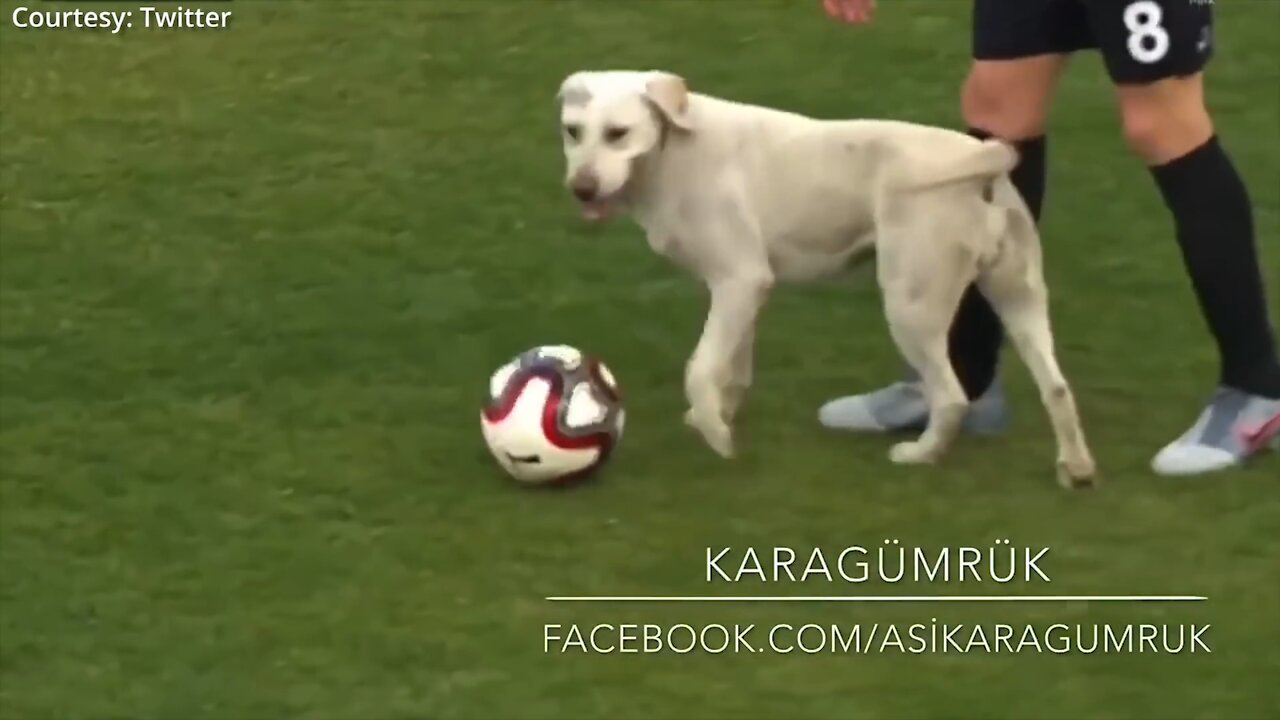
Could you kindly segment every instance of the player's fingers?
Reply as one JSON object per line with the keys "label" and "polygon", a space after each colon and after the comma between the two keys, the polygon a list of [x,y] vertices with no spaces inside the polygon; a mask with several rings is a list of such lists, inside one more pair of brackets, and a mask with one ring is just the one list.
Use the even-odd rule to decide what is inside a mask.
{"label": "player's fingers", "polygon": [[824,0],[823,5],[828,16],[835,20],[848,23],[853,21],[852,16],[853,7],[857,0]]}
{"label": "player's fingers", "polygon": [[871,21],[871,10],[874,6],[874,0],[823,0],[823,7],[827,15],[833,19],[850,24],[863,24]]}
{"label": "player's fingers", "polygon": [[859,24],[869,23],[872,19],[875,6],[875,0],[851,0],[851,4],[853,8],[854,17],[852,21]]}

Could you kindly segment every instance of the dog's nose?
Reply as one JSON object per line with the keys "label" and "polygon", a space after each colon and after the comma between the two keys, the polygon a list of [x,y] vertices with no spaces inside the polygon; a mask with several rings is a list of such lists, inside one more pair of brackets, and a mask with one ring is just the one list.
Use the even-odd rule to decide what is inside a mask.
{"label": "dog's nose", "polygon": [[574,196],[581,202],[588,202],[594,200],[598,194],[599,186],[597,179],[593,175],[576,175],[571,181],[569,187]]}

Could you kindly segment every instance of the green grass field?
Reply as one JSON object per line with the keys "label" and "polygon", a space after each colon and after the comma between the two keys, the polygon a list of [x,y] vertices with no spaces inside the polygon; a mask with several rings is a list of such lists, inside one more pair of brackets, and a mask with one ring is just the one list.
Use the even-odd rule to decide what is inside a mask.
{"label": "green grass field", "polygon": [[[1211,390],[1217,362],[1181,267],[1170,220],[1147,173],[1123,148],[1106,77],[1095,56],[1076,61],[1055,110],[1045,241],[1059,345],[1107,482],[1098,492],[1067,494],[1052,481],[1052,437],[1023,368],[1008,363],[1016,426],[1006,437],[967,440],[937,469],[892,466],[886,440],[820,432],[814,410],[825,398],[890,380],[899,369],[870,276],[779,292],[762,321],[755,389],[740,428],[741,458],[722,462],[682,426],[681,371],[704,317],[701,287],[649,251],[635,226],[582,227],[563,189],[553,96],[562,77],[577,68],[654,67],[681,71],[696,90],[823,116],[885,117],[958,126],[957,89],[967,64],[967,2],[953,0],[884,2],[875,27],[853,30],[826,21],[814,0],[357,0],[234,2],[233,28],[220,32],[36,32],[12,28],[13,0],[0,1],[0,717],[35,718],[1243,718],[1280,718],[1280,457],[1213,481],[1167,482],[1148,473],[1149,455],[1183,429]],[[1212,654],[544,654],[544,623],[929,623],[1211,623]],[[481,444],[476,415],[488,373],[520,349],[549,342],[573,343],[607,359],[628,394],[628,433],[602,481],[567,492],[525,492],[500,477]],[[877,547],[885,537],[923,546],[1049,545],[1050,586],[705,583],[706,546]],[[1221,134],[1251,184],[1273,307],[1280,296],[1280,64],[1274,50],[1280,3],[1236,0],[1218,4],[1219,52],[1208,77]],[[554,605],[550,594],[882,594],[886,593],[1204,594],[1202,604],[874,605]]]}

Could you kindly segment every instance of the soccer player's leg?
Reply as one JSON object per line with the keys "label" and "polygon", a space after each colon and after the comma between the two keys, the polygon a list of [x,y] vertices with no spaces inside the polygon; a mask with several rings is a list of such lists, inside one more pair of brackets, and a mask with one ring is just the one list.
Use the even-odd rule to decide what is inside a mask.
{"label": "soccer player's leg", "polygon": [[1233,467],[1280,440],[1280,371],[1254,236],[1250,199],[1242,179],[1219,141],[1205,103],[1203,69],[1213,53],[1212,5],[1181,0],[1090,0],[1091,23],[1116,88],[1126,138],[1132,150],[1146,163],[1174,219],[1177,241],[1203,315],[1216,342],[1221,362],[1217,389],[1190,429],[1155,455],[1152,468],[1164,475],[1193,475]]}
{"label": "soccer player's leg", "polygon": [[[975,0],[973,18],[973,65],[962,91],[961,105],[970,133],[980,137],[996,136],[1016,143],[1022,156],[1019,164],[1011,177],[1034,215],[1038,217],[1045,189],[1046,140],[1044,134],[1050,102],[1069,53],[1089,45],[1087,16],[1075,0]],[[963,425],[968,432],[991,433],[1002,430],[1006,422],[1006,408],[1000,385],[995,380],[1003,333],[999,320],[986,299],[972,286],[962,299],[949,335],[949,355],[961,383],[972,402]],[[827,403],[819,411],[820,422],[830,428],[868,432],[916,431],[927,425],[928,408],[922,389],[914,376],[868,393],[838,398]]]}

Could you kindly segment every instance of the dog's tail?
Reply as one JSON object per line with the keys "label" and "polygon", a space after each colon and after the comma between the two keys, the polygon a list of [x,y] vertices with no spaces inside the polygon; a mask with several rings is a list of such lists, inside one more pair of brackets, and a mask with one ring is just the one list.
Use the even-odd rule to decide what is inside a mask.
{"label": "dog's tail", "polygon": [[898,163],[898,171],[887,183],[898,190],[919,190],[962,181],[994,177],[1010,172],[1017,164],[1019,159],[1017,151],[1012,145],[997,139],[988,139],[970,147],[958,157],[942,159],[938,158],[903,158],[904,162]]}

